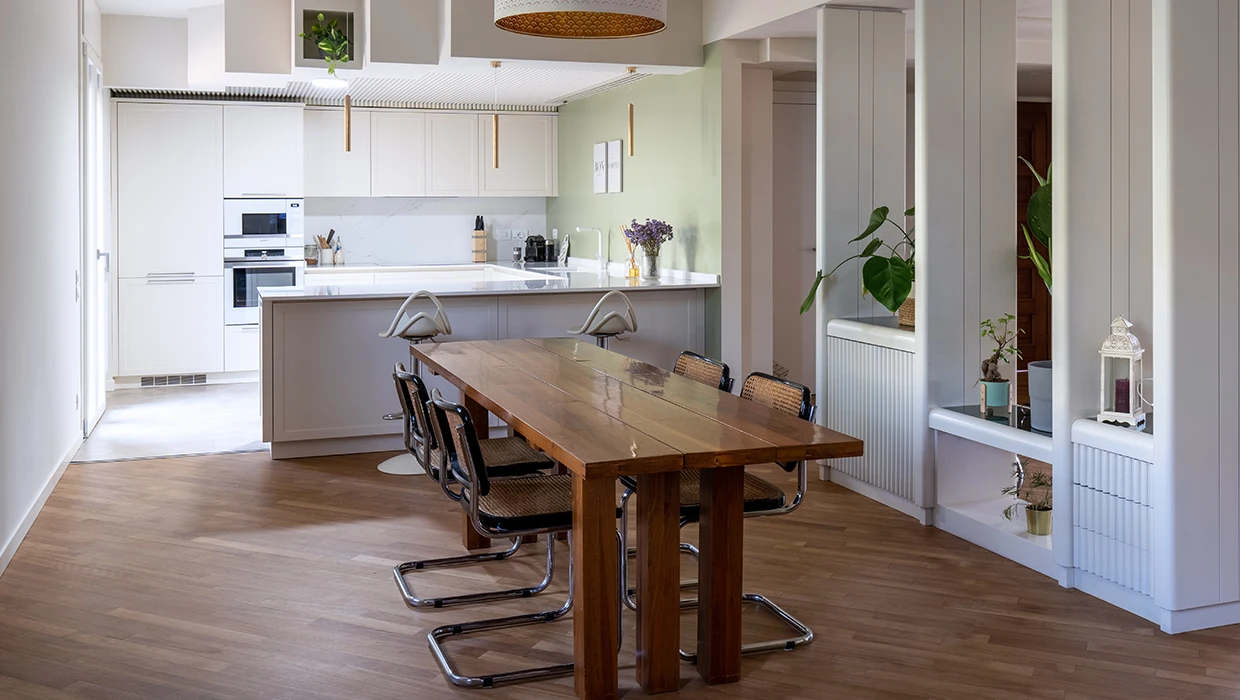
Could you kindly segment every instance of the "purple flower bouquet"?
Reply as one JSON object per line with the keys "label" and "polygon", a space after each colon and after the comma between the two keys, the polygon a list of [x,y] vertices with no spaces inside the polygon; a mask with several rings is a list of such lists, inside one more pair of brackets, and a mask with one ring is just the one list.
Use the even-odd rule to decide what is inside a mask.
{"label": "purple flower bouquet", "polygon": [[635,246],[641,246],[648,257],[657,258],[663,243],[672,240],[674,233],[673,226],[665,222],[648,218],[643,224],[634,219],[630,225],[622,229],[627,240]]}

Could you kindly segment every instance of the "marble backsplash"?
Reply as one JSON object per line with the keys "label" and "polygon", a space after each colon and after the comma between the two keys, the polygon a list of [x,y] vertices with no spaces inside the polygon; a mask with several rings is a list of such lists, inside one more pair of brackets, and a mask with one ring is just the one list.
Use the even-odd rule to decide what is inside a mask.
{"label": "marble backsplash", "polygon": [[514,241],[495,241],[495,232],[502,229],[527,231],[532,235],[543,235],[550,239],[550,233],[546,228],[546,198],[306,198],[305,232],[307,241],[313,241],[316,234],[326,236],[330,229],[335,229],[341,240],[347,262],[398,265],[468,262],[472,260],[472,234],[476,215],[483,215],[489,236],[488,258],[492,260],[509,259]]}

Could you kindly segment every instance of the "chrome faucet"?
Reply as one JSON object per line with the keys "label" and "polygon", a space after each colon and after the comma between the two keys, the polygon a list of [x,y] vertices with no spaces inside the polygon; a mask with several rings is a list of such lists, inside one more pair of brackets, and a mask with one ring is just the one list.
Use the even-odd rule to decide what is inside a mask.
{"label": "chrome faucet", "polygon": [[577,227],[575,232],[582,233],[594,231],[598,234],[598,256],[599,270],[601,274],[606,275],[608,270],[609,256],[609,250],[604,247],[604,233],[601,229],[592,227]]}

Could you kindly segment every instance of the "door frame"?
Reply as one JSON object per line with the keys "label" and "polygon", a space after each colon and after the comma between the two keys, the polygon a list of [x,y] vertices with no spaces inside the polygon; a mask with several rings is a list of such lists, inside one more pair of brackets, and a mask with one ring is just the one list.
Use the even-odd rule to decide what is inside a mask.
{"label": "door frame", "polygon": [[[80,426],[84,438],[89,436],[106,410],[106,397],[111,358],[111,278],[114,273],[114,247],[110,245],[110,217],[105,215],[105,202],[110,201],[110,159],[104,155],[111,150],[107,126],[108,101],[102,79],[103,67],[101,58],[84,35],[80,39],[80,131],[79,135],[80,189],[79,305],[82,343],[79,403]],[[94,91],[92,70],[98,73],[98,92]]]}

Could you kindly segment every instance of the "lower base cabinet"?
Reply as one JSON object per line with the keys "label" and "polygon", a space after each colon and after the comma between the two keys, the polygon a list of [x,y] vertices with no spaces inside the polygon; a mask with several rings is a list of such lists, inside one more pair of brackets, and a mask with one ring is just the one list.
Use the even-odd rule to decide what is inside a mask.
{"label": "lower base cabinet", "polygon": [[214,373],[225,370],[224,315],[224,277],[195,277],[180,278],[144,278],[119,280],[118,301],[118,376],[137,376]]}
{"label": "lower base cabinet", "polygon": [[256,371],[260,370],[261,334],[259,325],[227,326],[224,332],[224,371],[229,372],[245,372]]}

